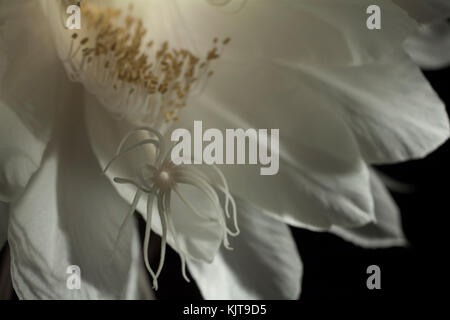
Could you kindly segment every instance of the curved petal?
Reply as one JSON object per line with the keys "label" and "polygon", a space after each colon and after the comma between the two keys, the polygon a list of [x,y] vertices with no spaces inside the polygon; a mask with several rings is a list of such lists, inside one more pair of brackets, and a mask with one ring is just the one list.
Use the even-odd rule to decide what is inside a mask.
{"label": "curved petal", "polygon": [[[58,126],[44,158],[43,163],[20,198],[11,205],[9,240],[11,247],[12,278],[14,287],[19,297],[23,299],[92,299],[135,298],[137,293],[137,278],[140,261],[137,227],[133,224],[127,224],[122,233],[113,259],[113,249],[124,214],[128,211],[128,206],[117,194],[107,179],[103,176],[89,145],[84,127],[84,123],[78,97],[79,93],[75,93],[65,109],[61,110],[58,117]],[[81,290],[70,290],[65,286],[68,278],[67,268],[72,265],[79,265],[81,273]]]}
{"label": "curved petal", "polygon": [[[315,64],[356,65],[378,59],[389,51],[400,47],[404,39],[414,31],[416,23],[401,10],[389,1],[355,0],[283,0],[274,2],[270,0],[233,0],[225,6],[212,6],[213,1],[191,1],[177,0],[182,26],[197,47],[209,46],[211,39],[231,37],[232,41],[224,53],[225,57],[239,61],[275,61],[292,64]],[[372,32],[365,27],[366,11],[369,6],[378,3],[383,9],[383,28],[385,32]]]}
{"label": "curved petal", "polygon": [[450,65],[450,24],[446,21],[441,21],[431,24],[422,26],[418,31],[416,35],[407,39],[405,43],[405,49],[414,62],[422,68],[429,70],[442,68]]}
{"label": "curved petal", "polygon": [[[1,116],[0,137],[0,200],[9,202],[18,197],[32,175],[40,165],[43,153],[53,127],[54,112],[56,105],[67,97],[67,91],[64,87],[67,82],[63,68],[57,61],[56,52],[53,45],[48,26],[41,21],[45,21],[39,5],[39,1],[0,1],[0,110]],[[41,81],[44,76],[46,81]]]}
{"label": "curved petal", "polygon": [[450,15],[450,3],[446,0],[394,0],[392,1],[405,10],[415,19],[421,23],[429,23],[442,20],[448,18]]}
{"label": "curved petal", "polygon": [[300,294],[303,266],[293,238],[288,227],[284,224],[273,219],[243,201],[238,201],[240,235],[232,240],[233,251],[222,249],[211,264],[187,260],[189,269],[205,299],[297,299]]}
{"label": "curved petal", "polygon": [[0,202],[0,252],[3,248],[4,244],[5,244],[7,239],[8,229],[9,211],[8,204],[4,203],[5,202]]}
{"label": "curved petal", "polygon": [[449,123],[444,104],[434,91],[417,66],[415,66],[405,54],[399,52],[383,61],[352,68],[310,68],[306,66],[299,66],[298,70],[302,72],[303,79],[314,87],[317,95],[323,95],[330,105],[345,118],[355,135],[365,160],[372,164],[392,163],[424,157],[448,139],[449,135]]}
{"label": "curved petal", "polygon": [[[0,49],[0,57],[6,61],[6,67],[3,71],[3,76],[0,80],[0,100],[10,107],[18,115],[33,134],[42,140],[48,140],[52,128],[50,124],[54,114],[54,109],[65,92],[60,85],[67,83],[67,78],[61,64],[57,62],[57,56],[49,28],[46,23],[42,23],[45,19],[38,1],[26,1],[20,0],[15,2],[5,1],[0,2],[0,37],[2,45]],[[45,81],[41,80],[45,75]]]}
{"label": "curved petal", "polygon": [[[222,238],[222,229],[218,223],[209,221],[198,216],[191,212],[177,196],[172,196],[172,214],[177,234],[183,250],[190,256],[202,260],[211,261],[216,253],[221,243]],[[100,165],[104,168],[114,155],[123,137],[135,127],[123,120],[117,120],[90,94],[86,95],[86,122],[91,145]],[[119,184],[113,182],[114,177],[127,178],[134,177],[136,169],[149,162],[149,156],[144,149],[137,149],[105,173],[118,192],[128,203],[132,203],[136,190],[135,185]],[[197,192],[185,196],[196,206],[205,206],[208,201],[204,201],[204,195]],[[162,230],[161,222],[158,215],[154,215],[152,222],[152,229],[161,236]],[[146,220],[146,199],[142,198],[136,207]],[[169,233],[168,243],[175,248],[173,235]],[[182,190],[183,192],[192,190]]]}
{"label": "curved petal", "polygon": [[244,198],[263,209],[272,212],[275,217],[293,225],[316,229],[327,229],[333,224],[350,226],[367,224],[373,217],[372,199],[370,193],[368,170],[359,153],[357,143],[347,125],[328,104],[326,100],[303,81],[298,72],[270,64],[221,62],[203,94],[191,100],[188,107],[180,114],[180,121],[176,122],[175,126],[191,128],[195,119],[203,121],[204,131],[209,128],[216,128],[225,134],[226,129],[242,128],[269,129],[280,129],[280,161],[278,174],[270,176],[261,176],[259,166],[251,165],[225,165],[219,166],[229,181],[231,192],[237,196]]}
{"label": "curved petal", "polygon": [[45,143],[37,139],[24,124],[15,112],[1,102],[0,103],[0,197],[0,201],[9,202],[20,196],[32,175],[39,167],[45,147]]}
{"label": "curved petal", "polygon": [[381,180],[373,170],[371,176],[371,186],[375,204],[375,209],[376,221],[365,226],[357,228],[344,228],[337,226],[333,226],[330,231],[346,240],[363,247],[370,248],[379,248],[397,246],[404,246],[408,244],[402,229],[401,220],[399,209]]}
{"label": "curved petal", "polygon": [[[199,55],[210,49],[213,39],[232,38],[232,42],[225,55],[241,61],[251,60],[269,61],[273,60],[291,63],[354,65],[378,59],[388,51],[400,48],[405,38],[413,33],[417,25],[406,13],[390,1],[382,0],[373,1],[369,0],[280,0],[275,3],[270,0],[239,0],[227,1],[225,5],[217,5],[216,1],[152,0],[116,1],[109,1],[107,5],[124,10],[132,2],[138,15],[145,18],[144,23],[150,37],[156,41],[169,41],[191,49]],[[372,32],[365,27],[366,9],[372,4],[379,4],[383,9],[383,28],[386,32]],[[53,9],[61,10],[55,6],[54,1],[47,1],[49,11]],[[89,2],[104,5],[100,0],[89,0]],[[69,46],[67,37],[59,40]]]}

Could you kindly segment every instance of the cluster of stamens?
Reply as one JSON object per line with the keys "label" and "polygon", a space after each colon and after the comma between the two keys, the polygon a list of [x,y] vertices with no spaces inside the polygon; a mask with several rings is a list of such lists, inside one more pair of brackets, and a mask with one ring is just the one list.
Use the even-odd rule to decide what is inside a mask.
{"label": "cluster of stamens", "polygon": [[81,10],[85,31],[82,37],[78,32],[71,35],[71,43],[68,57],[64,61],[73,80],[85,83],[88,90],[95,91],[97,87],[108,91],[107,95],[117,96],[117,112],[120,116],[124,116],[132,109],[141,116],[142,123],[153,123],[168,122],[177,120],[179,110],[186,106],[187,99],[192,92],[201,91],[206,84],[208,78],[212,76],[211,63],[219,58],[225,46],[230,42],[230,37],[223,40],[213,39],[212,47],[202,59],[185,48],[171,48],[168,40],[158,45],[152,40],[147,37],[147,31],[141,19],[132,16],[132,4],[125,15],[120,9],[96,5],[88,2],[81,2]]}
{"label": "cluster of stamens", "polygon": [[[182,274],[185,280],[189,282],[186,272],[186,258],[191,258],[188,253],[183,251],[178,238],[171,210],[171,198],[175,195],[180,199],[187,209],[200,218],[215,222],[221,227],[224,247],[231,250],[228,236],[237,236],[239,232],[237,219],[236,204],[229,190],[227,182],[221,171],[215,166],[209,166],[220,182],[215,184],[209,175],[192,165],[176,165],[172,162],[171,155],[172,148],[165,148],[163,137],[157,130],[147,127],[139,127],[126,135],[121,142],[115,155],[105,167],[104,174],[119,159],[125,155],[142,148],[151,152],[155,156],[149,156],[149,161],[136,170],[135,176],[129,177],[115,177],[114,182],[120,184],[129,184],[137,189],[129,211],[119,230],[119,236],[135,211],[142,196],[147,195],[147,214],[146,229],[143,250],[145,264],[153,279],[153,286],[155,290],[159,287],[157,280],[162,270],[164,262],[168,229],[174,241],[173,245],[181,258]],[[155,273],[149,264],[148,252],[152,222],[152,216],[156,208],[159,215],[162,230],[161,253],[158,269]],[[202,200],[196,199],[196,201],[208,201],[212,206],[212,211],[207,215],[199,211],[193,203],[184,195],[180,188],[182,184],[197,188],[204,196]],[[231,218],[235,231],[231,231],[226,224]],[[130,139],[138,137],[138,142],[129,143]],[[218,191],[223,194],[224,204],[220,199]],[[117,247],[118,237],[113,251]]]}

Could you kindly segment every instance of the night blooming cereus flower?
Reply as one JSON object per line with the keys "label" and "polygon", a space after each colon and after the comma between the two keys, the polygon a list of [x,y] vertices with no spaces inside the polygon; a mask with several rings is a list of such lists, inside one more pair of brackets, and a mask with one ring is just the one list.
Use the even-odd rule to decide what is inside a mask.
{"label": "night blooming cereus flower", "polygon": [[[448,138],[448,120],[442,103],[409,56],[436,67],[435,55],[424,50],[423,37],[417,30],[445,20],[450,8],[447,1],[359,0],[195,0],[87,0],[81,1],[81,30],[66,29],[67,7],[78,1],[30,0],[0,1],[0,80],[1,94],[0,187],[2,242],[7,231],[10,247],[13,286],[20,298],[139,298],[139,267],[142,256],[156,286],[163,266],[166,242],[180,254],[183,275],[188,280],[186,265],[205,298],[298,298],[303,267],[288,225],[319,231],[330,231],[364,247],[382,247],[405,244],[397,208],[371,164],[400,162],[425,156]],[[174,128],[191,128],[196,119],[208,128],[280,128],[279,174],[261,177],[256,166],[230,166],[174,165],[168,137]],[[371,4],[383,8],[382,30],[368,30],[362,18]],[[148,253],[151,230],[162,236],[161,258],[157,270],[151,268]],[[67,290],[67,266],[80,266],[82,283],[80,290]],[[143,215],[147,224],[142,255],[140,251],[137,228],[130,218],[135,210]],[[439,65],[449,61],[439,56]]]}

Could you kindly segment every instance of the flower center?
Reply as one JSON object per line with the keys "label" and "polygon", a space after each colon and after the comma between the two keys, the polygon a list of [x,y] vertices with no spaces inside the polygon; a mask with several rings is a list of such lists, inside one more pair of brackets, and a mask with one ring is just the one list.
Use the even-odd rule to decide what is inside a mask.
{"label": "flower center", "polygon": [[212,76],[211,62],[219,58],[224,47],[230,42],[230,37],[220,42],[218,38],[212,40],[212,48],[202,57],[197,56],[187,49],[171,47],[169,40],[158,44],[150,38],[142,20],[132,15],[133,5],[129,6],[128,12],[102,5],[89,2],[81,2],[81,11],[85,28],[79,33],[71,34],[71,43],[68,55],[64,62],[72,79],[83,83],[89,91],[97,96],[104,106],[111,110],[120,117],[129,117],[136,125],[147,124],[156,125],[177,120],[179,110],[186,106],[187,99],[192,92],[201,91],[206,84],[208,78]]}
{"label": "flower center", "polygon": [[163,171],[159,174],[161,175],[159,176],[162,181],[168,181],[170,178],[170,176],[168,172],[167,171]]}
{"label": "flower center", "polygon": [[[190,255],[181,249],[177,231],[175,227],[171,210],[171,198],[176,195],[185,206],[189,210],[199,218],[216,223],[222,230],[222,241],[225,248],[231,250],[228,236],[236,236],[240,233],[237,220],[236,204],[231,194],[224,176],[217,167],[212,166],[209,174],[189,165],[175,165],[170,158],[170,150],[164,144],[163,136],[155,129],[148,127],[141,127],[133,130],[126,135],[120,143],[115,155],[106,166],[103,172],[107,171],[114,162],[124,155],[138,148],[149,146],[155,146],[157,157],[136,170],[136,176],[126,177],[114,177],[114,182],[121,184],[128,184],[136,187],[136,192],[129,211],[119,230],[119,236],[130,217],[136,209],[142,196],[147,196],[147,216],[143,252],[145,264],[153,279],[153,288],[158,289],[158,278],[163,268],[168,230],[170,231],[175,249],[180,254],[182,275],[189,282],[186,272],[186,259]],[[156,272],[151,268],[148,255],[148,250],[152,225],[152,217],[155,207],[160,218],[162,234],[160,263]],[[205,196],[201,201],[207,201],[211,206],[211,212],[203,212],[197,208],[195,203],[190,201],[183,193],[180,185],[188,185],[195,188]],[[129,141],[135,135],[141,136],[144,132],[148,137],[129,146]],[[235,231],[231,230],[227,224],[231,218]],[[217,183],[208,175],[212,174],[220,181]],[[118,237],[114,246],[114,253],[118,242]],[[222,201],[219,196],[220,192],[224,196]]]}
{"label": "flower center", "polygon": [[156,188],[164,192],[168,191],[169,190],[175,186],[175,174],[174,172],[170,172],[168,168],[162,168],[164,169],[160,169],[159,174],[158,172],[155,180],[154,178],[154,183]]}

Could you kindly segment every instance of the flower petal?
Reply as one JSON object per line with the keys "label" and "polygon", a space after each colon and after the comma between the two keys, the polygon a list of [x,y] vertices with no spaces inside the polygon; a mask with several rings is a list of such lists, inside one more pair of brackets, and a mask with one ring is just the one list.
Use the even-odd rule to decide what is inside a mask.
{"label": "flower petal", "polygon": [[15,112],[1,102],[0,103],[0,196],[0,201],[9,202],[20,196],[32,175],[39,167],[45,147],[45,143],[35,137],[25,125]]}
{"label": "flower petal", "polygon": [[[157,42],[167,40],[179,47],[192,49],[196,54],[205,54],[204,49],[209,50],[213,39],[217,38],[221,40],[231,37],[232,41],[225,55],[241,61],[251,60],[270,61],[274,60],[293,63],[353,65],[378,59],[391,49],[400,48],[405,38],[414,32],[417,23],[390,1],[378,0],[282,0],[275,3],[270,0],[239,0],[227,1],[225,5],[214,5],[214,1],[154,0],[132,0],[134,8],[133,13],[142,18],[151,38]],[[379,4],[383,9],[383,28],[386,32],[372,32],[365,27],[366,9],[372,4]],[[107,5],[124,10],[130,4],[130,0],[109,1]],[[46,0],[50,11],[56,9],[56,14],[62,10],[53,1]],[[105,4],[97,0],[88,1],[100,5]],[[59,42],[68,43],[67,37]]]}
{"label": "flower petal", "polygon": [[[11,214],[9,234],[11,249],[12,278],[14,287],[19,297],[23,299],[92,299],[135,298],[137,291],[137,280],[140,258],[136,225],[128,224],[121,235],[113,260],[113,248],[124,213],[128,211],[128,206],[117,194],[107,179],[103,176],[90,147],[83,124],[82,108],[78,105],[80,101],[75,94],[67,103],[67,108],[60,110],[57,129],[46,153],[42,164],[23,194],[17,201],[11,204]],[[78,265],[81,270],[81,290],[70,290],[65,286],[68,278],[67,268],[72,265]]]}
{"label": "flower petal", "polygon": [[[213,1],[192,1],[176,0],[179,7],[181,26],[193,41],[197,47],[208,47],[212,39],[230,37],[232,40],[223,56],[240,61],[278,61],[291,64],[303,63],[310,64],[322,64],[353,65],[378,59],[389,51],[400,47],[404,39],[414,31],[416,24],[407,14],[389,1],[357,0],[283,0],[274,2],[270,0],[235,0],[225,6],[212,6]],[[379,4],[383,9],[383,32],[373,32],[365,27],[366,11],[369,5]]]}
{"label": "flower petal", "polygon": [[[0,60],[6,61],[6,68],[0,67],[0,74],[4,73],[0,80],[0,100],[12,109],[25,124],[33,134],[42,140],[48,140],[52,129],[51,122],[53,118],[55,105],[57,105],[65,91],[61,90],[61,83],[66,83],[67,78],[62,65],[56,62],[57,56],[49,28],[46,23],[42,23],[45,19],[40,6],[40,1],[20,1],[2,1],[0,5],[0,52]],[[46,81],[41,81],[44,75]]]}
{"label": "flower petal", "polygon": [[[52,131],[55,108],[59,103],[67,98],[67,91],[63,86],[68,83],[63,68],[57,61],[57,56],[47,26],[38,1],[1,1],[0,6],[0,135],[0,200],[8,202],[17,198],[23,190],[31,176],[40,165],[43,153]],[[45,75],[45,81],[41,80]]]}
{"label": "flower petal", "polygon": [[180,115],[180,120],[173,125],[188,128],[192,127],[194,120],[202,120],[204,131],[208,128],[218,128],[224,135],[226,129],[242,128],[246,129],[251,128],[259,129],[270,128],[280,129],[280,161],[278,174],[270,176],[260,176],[259,166],[243,165],[225,165],[219,166],[229,181],[231,192],[237,196],[244,198],[263,209],[273,213],[274,217],[296,226],[318,229],[327,229],[333,224],[350,226],[355,225],[362,225],[371,221],[373,212],[368,170],[360,155],[354,136],[344,121],[336,115],[336,111],[319,95],[306,84],[296,71],[270,64],[221,62],[216,68],[216,75],[211,79],[202,95],[192,99],[187,107]]}
{"label": "flower petal", "polygon": [[3,248],[3,247],[7,240],[8,229],[9,211],[8,204],[4,203],[5,202],[0,202],[0,252]]}
{"label": "flower petal", "polygon": [[365,160],[372,164],[391,163],[424,157],[448,139],[449,135],[449,123],[444,104],[434,91],[421,72],[404,53],[399,52],[383,61],[352,68],[310,68],[306,66],[298,66],[303,73],[305,80],[315,87],[316,93],[325,96],[331,106],[345,117],[356,137]]}
{"label": "flower petal", "polygon": [[357,245],[368,248],[375,248],[397,246],[403,246],[408,244],[402,229],[400,211],[381,180],[374,171],[372,171],[371,180],[372,193],[374,197],[376,221],[365,226],[357,228],[342,228],[338,226],[332,226],[331,232]]}
{"label": "flower petal", "polygon": [[421,23],[429,23],[445,19],[450,16],[450,5],[449,1],[445,0],[394,0],[392,1],[405,10],[415,19]]}
{"label": "flower petal", "polygon": [[405,43],[405,49],[414,62],[422,68],[425,69],[438,69],[450,65],[450,24],[445,21],[440,21],[432,24],[422,26],[416,35],[407,39]]}
{"label": "flower petal", "polygon": [[188,261],[188,267],[198,286],[204,298],[209,299],[297,299],[300,294],[303,266],[293,238],[288,227],[284,224],[273,219],[243,201],[237,201],[241,234],[232,240],[233,252],[222,248],[219,253],[211,264],[202,262]]}

